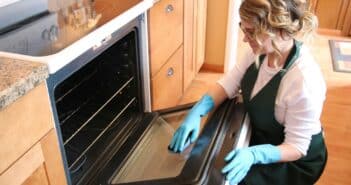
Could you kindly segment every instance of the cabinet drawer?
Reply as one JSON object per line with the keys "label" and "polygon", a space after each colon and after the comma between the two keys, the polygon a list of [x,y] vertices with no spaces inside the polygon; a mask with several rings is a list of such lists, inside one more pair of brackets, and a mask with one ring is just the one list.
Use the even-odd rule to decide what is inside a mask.
{"label": "cabinet drawer", "polygon": [[0,153],[0,172],[2,172],[12,164],[16,160],[27,151],[47,133],[54,126],[52,118],[52,113],[50,109],[49,99],[46,88],[45,83],[43,83],[32,90],[4,109],[0,111],[0,146],[2,146]]}
{"label": "cabinet drawer", "polygon": [[160,69],[174,52],[183,42],[183,0],[162,0],[155,4],[149,11],[149,35],[150,43],[149,41],[150,49],[151,73],[153,77]]}
{"label": "cabinet drawer", "polygon": [[152,79],[152,109],[154,110],[166,108],[175,106],[178,102],[182,95],[183,87],[183,78],[182,80],[183,72],[183,46],[178,48],[178,49],[170,59]]}

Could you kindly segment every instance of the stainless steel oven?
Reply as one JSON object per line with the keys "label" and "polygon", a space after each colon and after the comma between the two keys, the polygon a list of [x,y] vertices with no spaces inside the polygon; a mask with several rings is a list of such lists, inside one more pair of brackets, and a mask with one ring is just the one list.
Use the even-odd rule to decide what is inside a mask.
{"label": "stainless steel oven", "polygon": [[143,14],[114,33],[99,47],[92,48],[49,77],[47,82],[52,105],[67,177],[70,184],[224,184],[224,177],[219,173],[224,164],[223,158],[238,142],[245,114],[241,104],[234,100],[228,100],[214,113],[204,120],[202,132],[198,140],[194,143],[184,152],[179,154],[170,152],[167,147],[175,130],[180,124],[191,105],[186,105],[157,112],[148,112],[149,100],[148,75],[145,76],[147,68],[142,66],[145,55],[146,44],[142,34],[143,30],[141,25],[145,23]]}
{"label": "stainless steel oven", "polygon": [[[186,105],[156,112],[151,112],[148,52],[146,11],[154,0],[113,1],[109,1],[116,9],[106,8],[104,1],[84,0],[75,1],[71,0],[60,1],[56,0],[49,0],[49,10],[38,14],[39,18],[31,20],[24,25],[16,24],[17,28],[6,29],[0,36],[0,55],[24,60],[45,62],[49,68],[50,75],[47,81],[48,88],[67,179],[69,184],[109,184],[163,184],[200,184],[204,185],[221,184],[225,182],[219,170],[224,166],[223,156],[233,148],[245,145],[248,141],[248,121],[240,101],[228,100],[204,120],[202,131],[198,139],[185,152],[178,154],[168,151],[168,145],[175,130],[181,123],[191,105]],[[50,8],[55,1],[59,8]],[[9,3],[27,1],[5,0]],[[119,9],[124,4],[124,11]]]}
{"label": "stainless steel oven", "polygon": [[149,89],[148,79],[142,76],[147,76],[148,66],[141,66],[148,61],[144,61],[147,45],[145,36],[145,20],[144,13],[122,27],[102,41],[100,45],[93,47],[56,72],[50,75],[47,81],[48,89],[54,114],[55,123],[58,133],[67,177],[70,184],[87,184],[90,175],[95,173],[96,167],[103,163],[98,159],[103,157],[110,147],[109,136],[115,134],[117,140],[121,139],[123,133],[128,133],[133,126],[130,119],[127,123],[119,123],[128,117],[135,118],[133,112],[144,112],[149,110],[149,97],[148,93]]}

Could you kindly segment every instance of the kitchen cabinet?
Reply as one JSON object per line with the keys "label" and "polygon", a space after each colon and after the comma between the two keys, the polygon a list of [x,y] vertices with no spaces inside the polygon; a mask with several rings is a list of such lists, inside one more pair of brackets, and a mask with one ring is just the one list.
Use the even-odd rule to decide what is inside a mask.
{"label": "kitchen cabinet", "polygon": [[194,78],[204,62],[205,50],[206,11],[207,5],[206,1],[202,0],[159,0],[149,11],[149,47],[150,59],[152,99],[152,109],[155,110],[172,107],[177,105],[186,89]]}
{"label": "kitchen cabinet", "polygon": [[184,2],[184,92],[190,84],[204,63],[205,57],[205,44],[206,32],[207,4],[207,0],[189,0]]}
{"label": "kitchen cabinet", "polygon": [[347,36],[351,35],[351,1],[349,0],[337,0],[333,1],[325,0],[313,0],[312,3],[312,9],[315,13],[319,20],[319,27],[321,31],[327,31],[327,33],[331,33],[333,34]]}
{"label": "kitchen cabinet", "polygon": [[0,151],[0,170],[1,174],[0,179],[0,184],[6,184],[10,185],[17,184],[23,184],[27,185],[36,184],[43,184],[62,185],[67,184],[57,137],[55,130],[47,90],[44,82],[17,100],[0,111],[0,144],[2,148]]}
{"label": "kitchen cabinet", "polygon": [[169,60],[153,78],[151,84],[152,82],[152,97],[154,97],[153,106],[155,108],[163,108],[172,107],[178,103],[178,101],[182,95],[183,91],[182,86],[183,66],[181,61],[183,61],[183,47],[181,46],[176,52]]}
{"label": "kitchen cabinet", "polygon": [[[149,11],[149,38],[151,79],[152,109],[154,110],[176,105],[182,94],[183,90],[183,84],[182,80],[183,74],[183,51],[177,51],[182,48],[183,42],[183,0],[161,0],[155,4]],[[170,99],[168,95],[174,95]],[[166,84],[170,82],[172,84]]]}

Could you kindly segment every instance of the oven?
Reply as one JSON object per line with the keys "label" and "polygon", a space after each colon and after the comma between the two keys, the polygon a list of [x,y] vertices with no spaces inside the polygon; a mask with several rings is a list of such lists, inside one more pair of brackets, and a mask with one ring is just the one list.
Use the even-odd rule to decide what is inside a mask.
{"label": "oven", "polygon": [[[225,180],[220,171],[224,164],[224,156],[234,147],[241,147],[248,144],[249,133],[248,120],[239,98],[225,101],[215,112],[203,119],[200,137],[182,153],[173,153],[168,150],[168,145],[174,133],[186,115],[192,104],[172,108],[155,112],[151,111],[149,66],[146,10],[152,5],[153,0],[135,0],[126,2],[122,1],[109,1],[118,10],[107,12],[103,1],[84,0],[75,2],[51,0],[48,2],[62,2],[59,9],[38,14],[39,18],[31,20],[24,25],[20,24],[5,30],[0,36],[1,43],[12,43],[10,44],[0,44],[0,55],[24,60],[44,62],[48,65],[50,75],[47,81],[47,85],[66,175],[68,183],[73,185],[98,184],[104,185],[121,184],[135,185],[139,184],[164,185],[199,184],[203,185],[224,184]],[[123,12],[121,8],[123,4],[128,4]],[[10,0],[6,2],[18,2]]]}
{"label": "oven", "polygon": [[247,122],[242,104],[237,100],[228,100],[220,106],[218,110],[204,119],[202,131],[196,142],[192,144],[182,153],[174,153],[168,150],[168,145],[176,129],[184,118],[192,105],[185,105],[155,112],[150,111],[148,66],[144,65],[147,60],[147,42],[145,38],[145,18],[142,14],[115,32],[98,47],[93,47],[61,69],[49,76],[47,83],[50,96],[66,174],[69,184],[211,184],[221,184],[225,183],[224,176],[220,174],[220,170],[224,165],[223,157],[235,146],[243,145],[243,123]]}

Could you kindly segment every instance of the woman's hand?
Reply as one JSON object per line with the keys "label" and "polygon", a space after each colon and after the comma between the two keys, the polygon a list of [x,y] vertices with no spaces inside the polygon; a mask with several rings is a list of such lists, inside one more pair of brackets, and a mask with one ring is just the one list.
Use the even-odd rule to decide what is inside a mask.
{"label": "woman's hand", "polygon": [[244,178],[251,167],[254,163],[254,157],[252,153],[248,150],[246,149],[239,149],[237,150],[232,150],[225,158],[226,163],[227,161],[227,165],[222,169],[222,173],[226,175],[226,179],[235,184],[239,182]]}
{"label": "woman's hand", "polygon": [[227,165],[222,169],[222,173],[226,175],[226,179],[230,181],[232,185],[233,184],[239,183],[246,175],[250,169],[253,164],[267,164],[279,161],[281,158],[281,153],[279,148],[275,146],[268,144],[263,145],[258,145],[240,149],[232,150],[225,158]]}
{"label": "woman's hand", "polygon": [[198,115],[193,113],[189,113],[181,125],[176,131],[174,134],[169,146],[170,147],[168,148],[174,152],[182,152],[189,144],[194,142],[198,136],[200,131],[200,125],[201,117]]}
{"label": "woman's hand", "polygon": [[193,107],[190,111],[186,117],[184,121],[174,134],[169,146],[169,149],[175,152],[182,152],[186,146],[188,140],[189,138],[191,143],[195,141],[199,134],[200,130],[200,125],[201,117],[204,116],[214,108],[214,102],[213,98],[209,95],[205,94]]}

